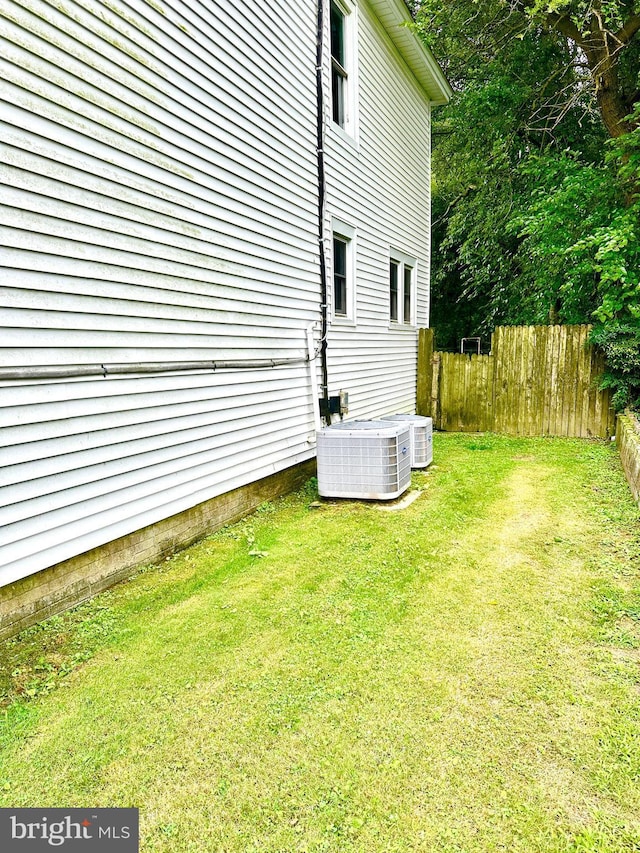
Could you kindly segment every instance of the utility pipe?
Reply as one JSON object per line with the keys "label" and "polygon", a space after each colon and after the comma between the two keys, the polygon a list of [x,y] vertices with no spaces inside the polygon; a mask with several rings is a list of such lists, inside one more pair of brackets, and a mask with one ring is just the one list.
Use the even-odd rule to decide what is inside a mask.
{"label": "utility pipe", "polygon": [[105,365],[101,364],[85,365],[76,365],[9,367],[0,367],[0,381],[9,380],[28,380],[69,378],[137,374],[156,374],[193,371],[211,371],[235,369],[264,369],[282,366],[307,364],[315,355],[308,354],[302,357],[243,360],[223,360],[171,362],[142,362]]}
{"label": "utility pipe", "polygon": [[308,326],[306,331],[307,339],[308,357],[312,395],[312,401],[314,417],[314,423],[316,432],[322,428],[320,412],[320,403],[318,381],[316,366],[313,362],[317,356],[314,346],[313,331],[316,324],[315,322]]}

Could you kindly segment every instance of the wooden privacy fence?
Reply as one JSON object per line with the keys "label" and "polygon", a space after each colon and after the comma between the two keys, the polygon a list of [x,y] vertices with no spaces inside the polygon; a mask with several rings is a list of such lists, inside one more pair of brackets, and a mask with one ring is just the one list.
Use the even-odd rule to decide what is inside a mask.
{"label": "wooden privacy fence", "polygon": [[604,360],[587,341],[590,326],[556,326],[498,327],[492,335],[491,355],[473,355],[433,352],[433,329],[420,329],[418,377],[418,412],[432,417],[436,428],[449,431],[488,431],[519,435],[545,435],[575,437],[610,437],[615,431],[615,418],[610,402],[610,391],[597,391],[597,381],[604,368]]}

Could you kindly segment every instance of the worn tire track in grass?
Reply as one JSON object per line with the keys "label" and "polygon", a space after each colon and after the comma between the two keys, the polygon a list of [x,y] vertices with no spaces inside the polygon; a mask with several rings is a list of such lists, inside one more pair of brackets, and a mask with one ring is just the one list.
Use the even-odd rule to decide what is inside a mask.
{"label": "worn tire track in grass", "polygon": [[[437,436],[437,468],[415,478],[427,491],[402,513],[383,513],[371,506],[342,502],[309,512],[300,496],[196,546],[176,560],[175,589],[163,599],[168,576],[159,579],[157,602],[149,597],[149,575],[127,586],[130,597],[145,583],[145,609],[126,616],[112,644],[68,679],[68,686],[23,708],[24,720],[7,741],[0,773],[2,805],[136,805],[141,807],[143,851],[223,851],[227,853],[382,853],[386,851],[616,853],[640,849],[637,672],[611,654],[621,621],[632,620],[621,589],[637,586],[637,543],[630,523],[638,521],[607,447],[576,442],[539,442],[491,437]],[[604,485],[592,492],[594,472]]]}
{"label": "worn tire track in grass", "polygon": [[[411,632],[413,650],[421,643],[426,663],[424,693],[449,693],[435,724],[424,729],[423,741],[438,744],[440,772],[433,777],[422,810],[422,828],[431,825],[427,850],[631,850],[640,847],[638,790],[631,784],[626,785],[627,803],[594,785],[598,758],[598,715],[610,713],[618,691],[597,679],[590,653],[591,630],[584,618],[593,579],[589,561],[590,520],[551,512],[545,494],[556,472],[538,464],[514,471],[505,482],[507,496],[492,507],[493,524],[481,526],[479,537],[470,530],[451,556],[451,571],[444,570],[429,587],[430,602]],[[463,586],[458,574],[460,564],[468,566]],[[398,696],[409,688],[409,678]]]}

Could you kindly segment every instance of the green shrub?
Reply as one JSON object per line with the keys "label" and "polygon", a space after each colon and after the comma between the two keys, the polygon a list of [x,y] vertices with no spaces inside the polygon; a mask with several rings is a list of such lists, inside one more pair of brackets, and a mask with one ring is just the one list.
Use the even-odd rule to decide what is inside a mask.
{"label": "green shrub", "polygon": [[607,365],[600,384],[600,388],[611,388],[613,392],[613,404],[616,412],[628,407],[640,411],[640,320],[630,318],[624,321],[612,320],[595,324],[591,334],[591,340],[605,356]]}

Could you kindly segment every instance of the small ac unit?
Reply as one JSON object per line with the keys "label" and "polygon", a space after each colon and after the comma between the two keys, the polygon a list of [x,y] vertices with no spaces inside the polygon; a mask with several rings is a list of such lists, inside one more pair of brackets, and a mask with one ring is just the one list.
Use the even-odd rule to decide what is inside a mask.
{"label": "small ac unit", "polygon": [[366,499],[393,499],[402,494],[410,485],[411,469],[410,446],[410,430],[407,424],[378,421],[346,421],[321,429],[317,435],[317,461],[319,494],[324,497],[336,497]]}
{"label": "small ac unit", "polygon": [[431,464],[433,458],[432,449],[432,418],[409,414],[396,414],[382,417],[384,421],[392,421],[405,423],[410,427],[411,455],[411,468],[422,468]]}

